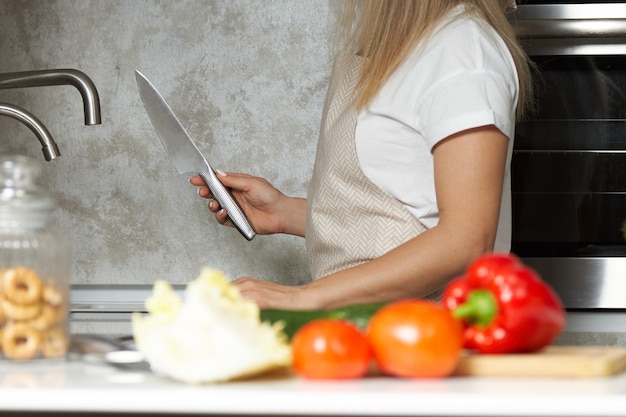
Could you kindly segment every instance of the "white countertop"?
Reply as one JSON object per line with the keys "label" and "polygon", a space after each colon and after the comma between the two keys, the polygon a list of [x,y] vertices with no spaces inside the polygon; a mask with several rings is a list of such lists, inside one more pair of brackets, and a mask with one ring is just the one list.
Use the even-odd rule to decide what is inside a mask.
{"label": "white countertop", "polygon": [[0,411],[55,412],[146,413],[230,415],[388,416],[626,416],[626,375],[603,378],[570,379],[558,378],[501,378],[455,377],[438,380],[404,380],[388,377],[370,377],[355,381],[310,382],[284,373],[275,374],[244,381],[198,386],[190,386],[161,378],[144,371],[122,370],[105,365],[68,361],[48,363],[0,363]]}

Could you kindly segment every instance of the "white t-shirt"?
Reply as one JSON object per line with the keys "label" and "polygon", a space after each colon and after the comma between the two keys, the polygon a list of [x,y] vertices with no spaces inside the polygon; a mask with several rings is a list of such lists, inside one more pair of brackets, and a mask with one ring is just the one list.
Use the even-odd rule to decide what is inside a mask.
{"label": "white t-shirt", "polygon": [[510,139],[499,226],[495,250],[509,251],[511,235],[510,175],[509,170],[514,134],[515,110],[518,92],[518,79],[514,62],[502,39],[484,22],[461,16],[462,9],[457,9],[442,27],[433,33],[425,48],[419,48],[398,68],[373,99],[368,108],[360,112],[355,133],[357,157],[364,173],[373,183],[402,202],[428,229],[438,224],[439,216],[434,185],[433,148],[439,141],[455,133],[475,127],[494,125]]}

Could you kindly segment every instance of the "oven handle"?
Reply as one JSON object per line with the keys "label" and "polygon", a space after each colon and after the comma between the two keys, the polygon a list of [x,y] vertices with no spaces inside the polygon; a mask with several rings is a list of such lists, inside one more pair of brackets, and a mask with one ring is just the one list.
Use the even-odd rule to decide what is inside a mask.
{"label": "oven handle", "polygon": [[530,55],[626,55],[626,2],[624,3],[546,4],[518,5],[517,10],[509,16],[515,32]]}
{"label": "oven handle", "polygon": [[570,20],[560,19],[542,19],[540,20],[533,20],[517,21],[513,23],[517,36],[521,39],[553,39],[576,38],[603,38],[622,37],[626,36],[626,19],[575,19]]}

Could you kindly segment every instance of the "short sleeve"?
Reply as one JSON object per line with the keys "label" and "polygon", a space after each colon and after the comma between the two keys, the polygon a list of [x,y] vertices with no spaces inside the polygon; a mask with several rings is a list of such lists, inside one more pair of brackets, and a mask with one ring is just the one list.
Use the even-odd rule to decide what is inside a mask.
{"label": "short sleeve", "polygon": [[423,134],[431,149],[440,141],[451,135],[468,129],[490,125],[494,125],[504,134],[510,138],[514,131],[514,116],[516,101],[516,88],[502,76],[481,70],[461,72],[450,77],[433,86],[415,108],[416,124]]}

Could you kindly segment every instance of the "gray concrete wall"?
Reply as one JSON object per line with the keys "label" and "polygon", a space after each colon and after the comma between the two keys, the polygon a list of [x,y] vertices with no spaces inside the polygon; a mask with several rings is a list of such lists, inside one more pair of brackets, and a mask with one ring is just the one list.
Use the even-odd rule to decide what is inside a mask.
{"label": "gray concrete wall", "polygon": [[140,0],[0,0],[0,73],[55,68],[77,68],[92,78],[100,93],[103,123],[98,126],[84,126],[80,95],[74,87],[62,86],[0,91],[0,100],[28,109],[46,124],[57,142],[63,155],[53,162],[44,161],[37,138],[16,120],[0,116],[0,151],[23,154],[40,160],[44,168],[40,183],[58,199],[60,224],[73,240],[73,284],[150,284],[158,278],[182,284],[196,277],[202,265],[223,269],[231,278],[246,275],[287,283],[307,282],[309,278],[302,239],[288,236],[259,236],[249,243],[234,230],[218,226],[187,179],[178,175],[157,138],[140,101],[133,73],[138,68],[157,86],[209,159],[221,170],[242,171],[265,177],[289,195],[305,196],[313,162],[324,95],[329,74],[330,38],[339,0],[278,1],[274,0],[154,1]]}

